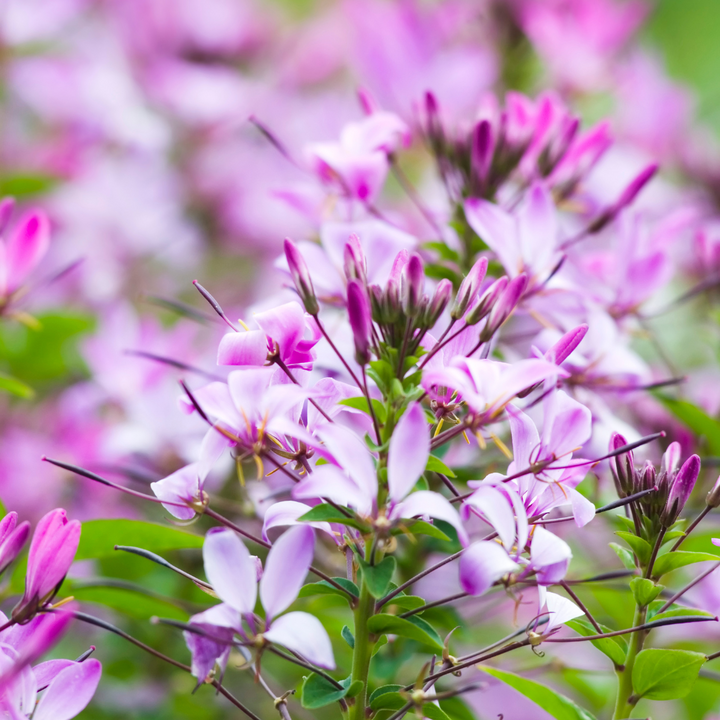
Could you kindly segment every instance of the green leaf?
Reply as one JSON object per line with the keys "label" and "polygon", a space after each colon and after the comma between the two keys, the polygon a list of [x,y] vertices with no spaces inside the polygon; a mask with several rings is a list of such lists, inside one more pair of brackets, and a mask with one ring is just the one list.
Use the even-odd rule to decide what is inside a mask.
{"label": "green leaf", "polygon": [[369,702],[370,708],[374,710],[377,709],[377,705],[372,704],[379,698],[390,693],[396,693],[404,687],[399,684],[388,684],[378,688],[371,693],[369,697]]}
{"label": "green leaf", "polygon": [[653,567],[653,575],[658,577],[677,569],[694,563],[706,561],[718,561],[718,556],[709,553],[701,552],[696,552],[674,551],[661,555],[657,558]]}
{"label": "green leaf", "polygon": [[350,685],[347,691],[346,697],[351,698],[357,696],[364,687],[364,682],[360,680],[357,680]]}
{"label": "green leaf", "polygon": [[430,646],[439,651],[443,651],[443,643],[436,631],[427,622],[416,616],[412,616],[407,619],[384,613],[380,613],[370,618],[367,625],[370,632],[374,634],[392,634],[409,638]]}
{"label": "green leaf", "polygon": [[476,720],[476,715],[460,697],[452,697],[441,701],[440,700],[440,705],[447,714],[454,720]]}
{"label": "green leaf", "polygon": [[574,703],[568,698],[556,692],[545,685],[511,673],[494,668],[482,667],[483,671],[507,684],[535,703],[557,720],[595,720],[594,716]]}
{"label": "green leaf", "polygon": [[10,195],[17,198],[23,198],[35,196],[47,193],[55,187],[61,180],[57,177],[46,174],[26,172],[17,172],[0,175],[0,195],[5,196]]}
{"label": "green leaf", "polygon": [[140,586],[134,586],[130,583],[119,583],[108,580],[106,585],[101,582],[86,583],[78,581],[72,582],[66,581],[64,591],[73,595],[78,601],[102,605],[133,618],[145,620],[153,616],[163,617],[187,622],[190,613],[178,607],[171,599],[162,598]]}
{"label": "green leaf", "polygon": [[433,455],[430,455],[426,466],[426,471],[431,472],[436,472],[452,478],[456,477],[455,473],[441,460],[437,457]]}
{"label": "green leaf", "polygon": [[30,399],[34,397],[35,391],[27,384],[9,375],[0,372],[0,390],[24,399]]}
{"label": "green leaf", "polygon": [[451,541],[450,537],[435,525],[421,520],[409,519],[403,522],[404,528],[397,528],[392,531],[392,535],[398,535],[403,534],[406,530],[413,534],[417,534],[426,535],[433,538],[445,541]]}
{"label": "green leaf", "polygon": [[389,606],[395,606],[402,611],[413,610],[426,604],[426,601],[422,598],[418,596],[410,596],[402,594],[404,595],[399,595],[391,599],[387,604]]}
{"label": "green leaf", "polygon": [[637,605],[643,607],[649,605],[660,593],[664,588],[664,586],[655,584],[651,579],[636,577],[630,581],[630,588]]}
{"label": "green leaf", "polygon": [[443,260],[454,262],[459,264],[462,261],[459,253],[451,248],[447,244],[437,241],[429,241],[424,243],[423,243],[421,247],[436,251]]}
{"label": "green leaf", "polygon": [[355,641],[354,637],[352,633],[347,625],[342,627],[341,635],[347,643],[352,650],[355,646]]}
{"label": "green leaf", "polygon": [[624,566],[628,569],[633,570],[637,569],[636,566],[634,556],[628,549],[621,546],[616,543],[609,543],[609,545],[615,552]]}
{"label": "green leaf", "polygon": [[647,622],[669,618],[684,617],[716,617],[711,613],[703,610],[681,606],[676,604],[671,605],[666,611],[658,612],[664,605],[664,601],[660,600],[653,603],[648,607],[647,618]]}
{"label": "green leaf", "polygon": [[656,393],[656,396],[675,417],[692,430],[695,435],[705,438],[710,455],[720,455],[720,422],[709,416],[699,407],[685,400],[671,398],[661,393]]}
{"label": "green leaf", "polygon": [[[618,636],[614,637],[598,639],[590,641],[593,645],[611,659],[614,664],[620,666],[625,663],[627,648],[626,642]],[[585,619],[578,618],[564,623],[569,627],[574,630],[579,634],[585,637],[597,635],[597,630]],[[602,632],[611,632],[611,629],[601,625]]]}
{"label": "green leaf", "polygon": [[[337,595],[342,597],[348,599],[347,595],[323,579],[322,581],[307,584],[302,587],[298,595],[299,598],[317,595]],[[353,582],[341,577],[336,577],[332,579],[356,597],[359,597],[359,589]]]}
{"label": "green leaf", "polygon": [[369,530],[368,526],[354,516],[349,517],[344,514],[333,506],[329,504],[321,504],[314,507],[297,520],[308,522],[330,522],[353,527],[365,531]]}
{"label": "green leaf", "polygon": [[425,716],[431,720],[450,720],[450,718],[443,709],[436,705],[430,702],[423,704],[422,708],[422,712]]}
{"label": "green leaf", "polygon": [[[370,708],[375,711],[384,710],[397,710],[403,707],[407,701],[399,692],[389,690],[377,696],[370,703]],[[394,687],[401,688],[404,686],[393,686],[389,685],[383,687],[387,688]]]}
{"label": "green leaf", "polygon": [[[339,400],[337,404],[344,405],[363,412],[369,415],[370,413],[367,399],[363,396],[359,396],[355,397]],[[380,423],[385,423],[387,419],[387,414],[386,409],[382,402],[376,399],[372,399],[372,404],[375,415]]]}
{"label": "green leaf", "polygon": [[339,682],[342,688],[338,688],[324,677],[315,673],[311,673],[303,682],[301,703],[304,708],[309,709],[315,709],[320,708],[338,701],[346,696],[351,686],[351,676]]}
{"label": "green leaf", "polygon": [[137,520],[111,519],[109,520],[91,520],[82,523],[82,530],[76,560],[95,559],[115,555],[114,545],[125,545],[143,548],[155,552],[179,549],[202,548],[204,537],[171,527]]}
{"label": "green leaf", "polygon": [[642,650],[636,658],[632,675],[633,688],[636,695],[653,700],[668,700],[682,698],[690,692],[701,668],[707,659],[704,654],[685,650],[665,649],[653,649]]}
{"label": "green leaf", "polygon": [[615,534],[626,542],[632,549],[637,556],[642,565],[646,565],[650,558],[652,551],[652,547],[648,541],[631,533],[622,531],[615,532]]}
{"label": "green leaf", "polygon": [[372,596],[377,599],[383,597],[388,592],[397,563],[393,556],[387,556],[377,565],[370,565],[359,557],[359,562],[364,582]]}

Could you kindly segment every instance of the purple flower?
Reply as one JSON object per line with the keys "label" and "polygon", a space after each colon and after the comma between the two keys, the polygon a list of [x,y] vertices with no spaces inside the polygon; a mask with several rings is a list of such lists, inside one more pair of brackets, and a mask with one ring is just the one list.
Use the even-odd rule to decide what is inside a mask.
{"label": "purple flower", "polygon": [[16,526],[18,516],[16,512],[9,512],[0,523],[0,573],[4,572],[17,556],[25,544],[30,532],[30,524],[26,521]]}
{"label": "purple flower", "polygon": [[29,553],[24,596],[13,612],[13,617],[19,618],[34,614],[41,606],[53,597],[57,588],[64,578],[75,557],[81,533],[81,525],[79,521],[67,521],[65,510],[57,509],[47,514],[39,521],[33,536]]}
{"label": "purple flower", "polygon": [[264,628],[259,628],[253,616],[258,594],[257,565],[238,536],[231,530],[216,528],[207,533],[203,551],[206,574],[214,590],[224,603],[191,618],[191,623],[209,631],[211,638],[185,633],[193,656],[193,674],[202,682],[217,661],[226,662],[233,635],[236,633],[261,645],[265,642],[277,643],[299,654],[318,666],[330,669],[335,667],[331,643],[326,631],[317,618],[304,612],[292,612],[282,615],[297,597],[312,561],[314,549],[314,533],[312,528],[304,524],[291,528],[278,539],[268,555],[259,585],[259,596],[266,613]]}
{"label": "purple flower", "polygon": [[[0,241],[0,304],[20,287],[29,274],[45,255],[49,247],[50,241],[50,227],[49,222],[45,214],[39,211],[34,211],[23,216],[12,231],[6,242]],[[6,198],[3,205],[2,224],[7,225],[8,206]]]}
{"label": "purple flower", "polygon": [[699,456],[693,454],[682,466],[675,477],[673,481],[665,508],[661,520],[665,527],[669,527],[677,520],[692,492],[700,472],[701,462]]}
{"label": "purple flower", "polygon": [[284,242],[284,250],[290,272],[299,295],[307,312],[311,315],[318,315],[319,308],[311,277],[305,260],[295,244],[290,240],[286,238]]}

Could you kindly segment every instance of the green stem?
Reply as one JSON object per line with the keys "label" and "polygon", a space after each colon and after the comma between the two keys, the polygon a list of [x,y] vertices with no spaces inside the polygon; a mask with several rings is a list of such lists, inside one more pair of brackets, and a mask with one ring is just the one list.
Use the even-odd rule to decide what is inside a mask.
{"label": "green stem", "polygon": [[364,582],[363,583],[358,604],[354,611],[355,631],[352,673],[352,684],[360,680],[363,684],[363,688],[355,698],[355,703],[349,708],[349,720],[365,720],[369,668],[374,642],[370,640],[367,624],[370,617],[374,614],[375,601]]}
{"label": "green stem", "polygon": [[[612,720],[622,720],[629,718],[636,703],[630,701],[633,694],[632,675],[635,660],[638,654],[642,650],[647,631],[639,631],[632,634],[629,644],[624,667],[616,670],[619,680],[615,711]],[[632,627],[636,627],[645,623],[647,608],[637,606]]]}

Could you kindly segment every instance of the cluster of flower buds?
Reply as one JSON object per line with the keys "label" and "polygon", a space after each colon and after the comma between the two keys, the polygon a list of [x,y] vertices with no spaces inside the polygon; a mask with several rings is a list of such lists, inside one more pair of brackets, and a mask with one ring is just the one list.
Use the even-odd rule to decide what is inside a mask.
{"label": "cluster of flower buds", "polygon": [[[655,533],[660,527],[669,528],[676,522],[693,490],[700,471],[700,458],[694,454],[680,466],[680,445],[675,442],[670,445],[663,456],[659,471],[649,461],[641,467],[636,467],[632,451],[618,455],[611,461],[611,468],[618,495],[622,498],[646,491],[651,491],[633,503],[632,507],[643,524],[641,528]],[[626,439],[615,432],[610,440],[610,450],[614,451],[626,445]]]}
{"label": "cluster of flower buds", "polygon": [[500,187],[516,173],[525,178],[531,175],[547,178],[560,197],[568,197],[612,143],[608,123],[602,123],[585,132],[580,132],[580,119],[554,94],[546,93],[534,101],[518,92],[509,92],[506,97],[504,109],[500,107],[494,97],[488,97],[476,123],[469,129],[455,134],[443,124],[437,100],[430,92],[425,95],[423,133],[445,183],[457,200],[463,197],[494,197]]}

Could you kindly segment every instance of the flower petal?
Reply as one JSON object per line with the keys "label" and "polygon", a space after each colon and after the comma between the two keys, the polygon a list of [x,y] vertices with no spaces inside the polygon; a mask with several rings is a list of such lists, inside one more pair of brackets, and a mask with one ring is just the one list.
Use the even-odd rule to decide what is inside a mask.
{"label": "flower petal", "polygon": [[269,630],[264,633],[264,637],[268,640],[281,645],[292,651],[299,653],[307,660],[323,668],[331,670],[335,669],[335,664],[331,641],[324,627],[315,616],[302,612],[291,612],[276,619],[272,624]]}
{"label": "flower petal", "polygon": [[546,592],[546,607],[549,614],[549,619],[548,624],[544,632],[548,632],[571,620],[584,615],[583,611],[569,599],[552,592]]}
{"label": "flower petal", "polygon": [[479,541],[469,546],[462,554],[459,565],[460,580],[463,590],[471,595],[478,596],[482,594],[492,586],[497,580],[518,568],[517,564],[512,561],[502,546],[495,542],[489,541]]}
{"label": "flower petal", "polygon": [[33,716],[33,720],[71,720],[84,710],[92,698],[98,685],[102,671],[101,663],[95,659],[88,659],[81,663],[74,663],[60,672],[44,693]]}
{"label": "flower petal", "polygon": [[206,575],[214,590],[222,600],[243,615],[253,612],[257,596],[257,568],[247,549],[236,533],[228,529],[214,528],[207,533],[203,547],[203,558]]}
{"label": "flower petal", "polygon": [[267,352],[267,342],[265,334],[261,329],[255,331],[227,333],[221,340],[218,348],[217,359],[217,365],[256,366],[262,366],[266,360]]}
{"label": "flower petal", "polygon": [[268,555],[260,585],[260,597],[268,619],[274,617],[288,608],[297,597],[312,561],[314,550],[314,530],[308,525],[297,525],[285,532],[273,546]]}
{"label": "flower petal", "polygon": [[468,537],[458,513],[445,497],[432,491],[419,491],[414,493],[393,508],[389,519],[412,518],[423,516],[445,521],[454,527],[463,546],[467,545]]}
{"label": "flower petal", "polygon": [[430,428],[421,405],[416,402],[409,406],[397,424],[390,441],[388,453],[388,478],[389,496],[392,501],[399,502],[409,493],[424,471],[430,454]]}

